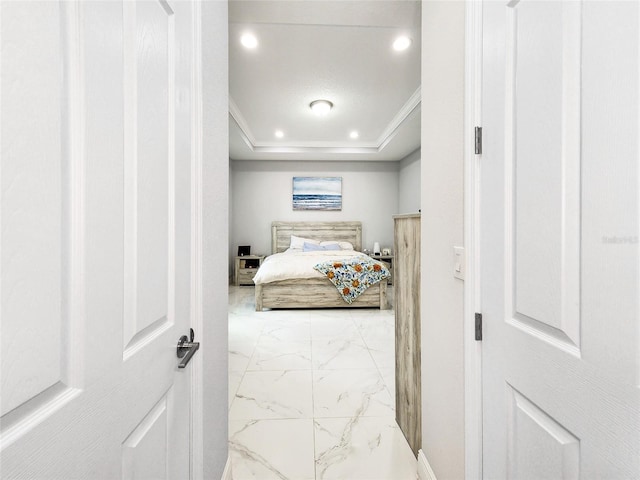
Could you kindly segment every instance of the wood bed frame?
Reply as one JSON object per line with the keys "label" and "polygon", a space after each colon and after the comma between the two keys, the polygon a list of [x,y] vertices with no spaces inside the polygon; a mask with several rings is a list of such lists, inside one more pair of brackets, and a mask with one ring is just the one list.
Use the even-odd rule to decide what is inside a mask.
{"label": "wood bed frame", "polygon": [[[345,308],[374,307],[382,309],[389,309],[389,304],[387,297],[387,281],[382,281],[369,288],[351,304],[346,303],[342,298],[333,284],[328,280],[319,278],[307,279],[286,280],[256,285],[255,290],[256,311],[261,311],[265,308]],[[361,251],[362,241],[362,222],[272,222],[272,253],[279,253],[284,251],[289,247],[291,235],[323,241],[331,240],[352,242],[355,251]],[[303,285],[304,294],[300,294]]]}

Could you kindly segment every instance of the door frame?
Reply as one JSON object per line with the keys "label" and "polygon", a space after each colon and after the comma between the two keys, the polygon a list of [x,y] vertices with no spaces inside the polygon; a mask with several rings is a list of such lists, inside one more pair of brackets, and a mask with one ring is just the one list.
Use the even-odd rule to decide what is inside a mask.
{"label": "door frame", "polygon": [[464,223],[465,265],[464,309],[464,386],[465,398],[464,402],[465,418],[464,423],[465,441],[465,477],[481,479],[483,475],[482,462],[483,445],[482,434],[482,341],[475,341],[475,312],[482,312],[481,295],[480,204],[480,163],[482,155],[475,155],[475,142],[474,127],[482,125],[482,0],[466,0],[465,17],[465,77],[464,120]]}
{"label": "door frame", "polygon": [[[202,301],[202,263],[203,259],[202,216],[202,197],[203,187],[202,164],[203,121],[202,104],[203,97],[202,88],[202,65],[201,2],[192,2],[192,71],[191,94],[191,147],[191,261],[190,270],[191,274],[190,289],[191,296],[190,323],[199,338],[203,338],[204,328]],[[190,480],[199,480],[204,478],[204,421],[203,384],[204,380],[203,355],[195,355],[191,371],[190,460]]]}
{"label": "door frame", "polygon": [[[228,202],[228,7],[226,2],[204,2],[192,0],[193,67],[191,104],[192,134],[191,182],[192,186],[191,261],[191,323],[202,349],[193,357],[191,372],[191,480],[199,480],[220,475],[225,479],[230,479],[230,464],[228,452],[227,397],[227,349],[228,277],[220,275],[220,265],[227,265],[229,215]],[[225,319],[224,325],[214,321],[219,315]],[[224,411],[222,422],[219,414]],[[218,378],[224,371],[224,379]]]}

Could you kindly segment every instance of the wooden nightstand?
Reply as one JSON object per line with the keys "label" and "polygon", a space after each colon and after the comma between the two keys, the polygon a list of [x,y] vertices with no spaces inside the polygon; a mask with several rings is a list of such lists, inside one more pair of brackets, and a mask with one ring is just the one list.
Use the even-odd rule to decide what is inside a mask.
{"label": "wooden nightstand", "polygon": [[243,256],[235,256],[234,281],[234,285],[238,286],[241,285],[253,285],[253,278],[265,257],[258,255],[247,255]]}
{"label": "wooden nightstand", "polygon": [[391,277],[389,278],[387,283],[390,285],[393,284],[393,264],[394,256],[392,255],[380,255],[370,254],[369,256],[374,259],[385,263],[390,271]]}

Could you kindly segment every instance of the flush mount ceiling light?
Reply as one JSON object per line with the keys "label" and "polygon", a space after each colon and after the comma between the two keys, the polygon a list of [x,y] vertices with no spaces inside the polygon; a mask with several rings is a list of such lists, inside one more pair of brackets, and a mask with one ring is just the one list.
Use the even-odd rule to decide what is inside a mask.
{"label": "flush mount ceiling light", "polygon": [[281,130],[276,130],[275,132],[275,136],[278,138],[283,138],[284,136],[284,132]]}
{"label": "flush mount ceiling light", "polygon": [[324,116],[328,114],[333,107],[333,103],[327,100],[316,100],[312,102],[311,101],[310,106],[311,110],[318,116]]}
{"label": "flush mount ceiling light", "polygon": [[257,39],[253,34],[249,33],[246,33],[242,35],[241,40],[241,44],[245,47],[249,49],[253,49],[257,47],[258,43]]}
{"label": "flush mount ceiling light", "polygon": [[357,131],[352,131],[349,136],[350,136],[351,139],[356,139],[360,136],[359,135]]}
{"label": "flush mount ceiling light", "polygon": [[397,51],[401,51],[405,50],[410,46],[412,42],[411,39],[406,36],[399,36],[393,43],[393,49]]}

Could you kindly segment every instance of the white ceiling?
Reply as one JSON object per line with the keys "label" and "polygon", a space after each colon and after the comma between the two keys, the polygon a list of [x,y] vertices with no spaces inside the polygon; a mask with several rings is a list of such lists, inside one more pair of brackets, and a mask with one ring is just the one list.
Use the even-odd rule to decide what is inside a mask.
{"label": "white ceiling", "polygon": [[[235,160],[333,160],[398,161],[420,147],[420,69],[421,21],[420,2],[404,0],[331,1],[321,0],[269,1],[231,0],[229,4],[230,157]],[[315,99],[328,99],[335,105],[327,117],[318,117],[311,112],[308,105]],[[394,51],[391,44],[402,33],[412,38],[412,45],[402,53]],[[247,31],[258,38],[258,47],[251,51],[240,44],[240,36]],[[359,138],[354,140],[348,136],[352,130],[358,130]],[[277,128],[285,133],[280,140],[274,136]]]}

